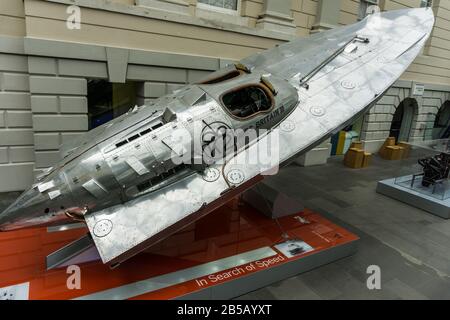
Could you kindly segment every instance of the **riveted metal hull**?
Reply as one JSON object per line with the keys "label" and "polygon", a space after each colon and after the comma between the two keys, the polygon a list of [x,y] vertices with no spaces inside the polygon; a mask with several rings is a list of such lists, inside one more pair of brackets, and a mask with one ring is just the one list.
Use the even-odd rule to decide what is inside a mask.
{"label": "riveted metal hull", "polygon": [[[77,147],[66,147],[66,159],[43,178],[38,187],[62,173],[69,187],[72,207],[86,208],[84,218],[104,263],[115,264],[123,261],[205,214],[259,181],[264,174],[286,164],[352,122],[369,109],[401,75],[421,51],[432,30],[434,19],[431,9],[409,9],[376,14],[356,24],[317,34],[310,38],[297,40],[242,60],[248,72],[240,76],[213,84],[209,82],[188,86],[171,95],[158,99],[155,104],[137,109],[79,141]],[[204,139],[205,131],[218,128],[244,129],[258,128],[269,129],[221,163],[212,163],[204,167],[180,167],[173,157],[197,153],[186,153],[193,141]],[[224,107],[223,95],[236,88],[259,84],[265,78],[277,91],[271,99],[271,107],[247,119],[238,119]],[[0,217],[0,224],[8,226],[7,216],[18,226],[27,226],[27,214],[21,209],[14,220],[14,207]],[[193,139],[186,141],[174,139],[180,129]],[[258,152],[261,145],[270,146],[266,153]],[[247,160],[256,154],[260,154],[257,163]],[[60,182],[50,192],[64,189]],[[224,75],[224,69],[215,74]],[[40,216],[38,211],[31,216]]]}

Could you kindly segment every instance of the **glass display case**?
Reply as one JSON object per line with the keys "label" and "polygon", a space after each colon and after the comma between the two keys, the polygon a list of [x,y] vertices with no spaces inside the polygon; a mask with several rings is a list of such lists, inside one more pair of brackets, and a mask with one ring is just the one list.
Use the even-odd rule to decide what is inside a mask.
{"label": "glass display case", "polygon": [[411,166],[406,166],[401,169],[399,175],[395,180],[395,184],[400,186],[443,201],[450,198],[450,139],[443,139],[439,140],[425,141],[410,143],[411,152],[420,160]]}

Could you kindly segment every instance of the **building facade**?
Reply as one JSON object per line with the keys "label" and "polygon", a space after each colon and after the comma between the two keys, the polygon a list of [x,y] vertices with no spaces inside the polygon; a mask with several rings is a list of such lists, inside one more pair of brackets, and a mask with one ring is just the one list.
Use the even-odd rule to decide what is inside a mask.
{"label": "building facade", "polygon": [[[53,165],[59,158],[59,145],[122,113],[135,104],[144,104],[185,84],[190,83],[227,64],[294,38],[359,21],[375,3],[383,10],[425,6],[429,1],[416,0],[176,0],[0,0],[0,192],[22,190],[32,184],[35,174]],[[353,128],[365,143],[367,150],[376,151],[385,138],[393,134],[402,140],[418,140],[439,137],[448,125],[450,92],[450,0],[434,0],[431,4],[436,16],[436,25],[423,53],[402,77],[370,111]],[[329,146],[325,144],[310,153],[329,153]]]}

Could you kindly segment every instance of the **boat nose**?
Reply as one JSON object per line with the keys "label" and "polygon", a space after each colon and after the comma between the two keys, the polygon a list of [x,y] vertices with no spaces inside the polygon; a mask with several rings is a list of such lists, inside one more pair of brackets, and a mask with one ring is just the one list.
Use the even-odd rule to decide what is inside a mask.
{"label": "boat nose", "polygon": [[[0,230],[5,231],[12,230],[28,226],[35,225],[39,219],[36,219],[38,215],[37,211],[39,207],[43,205],[44,200],[42,196],[35,188],[31,188],[26,191],[8,207],[4,211],[0,213]],[[42,214],[46,214],[45,209],[42,212]]]}

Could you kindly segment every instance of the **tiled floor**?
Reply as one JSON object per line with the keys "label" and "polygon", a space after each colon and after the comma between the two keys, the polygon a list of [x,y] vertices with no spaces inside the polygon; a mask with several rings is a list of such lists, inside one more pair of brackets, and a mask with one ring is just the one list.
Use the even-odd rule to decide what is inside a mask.
{"label": "tiled floor", "polygon": [[[417,162],[415,158],[397,162],[386,161],[375,157],[371,167],[360,170],[354,170],[343,167],[341,158],[332,158],[326,166],[304,168],[293,165],[283,169],[278,175],[268,179],[267,183],[290,196],[303,202],[304,205],[321,213],[338,224],[359,235],[361,239],[358,252],[353,256],[319,268],[304,274],[280,282],[241,297],[245,299],[450,299],[450,222],[381,195],[375,192],[376,184],[379,180],[396,176],[406,168]],[[381,269],[381,290],[368,290],[366,284],[368,275],[365,270],[371,265],[378,265]],[[0,211],[17,197],[18,193],[0,194]]]}

